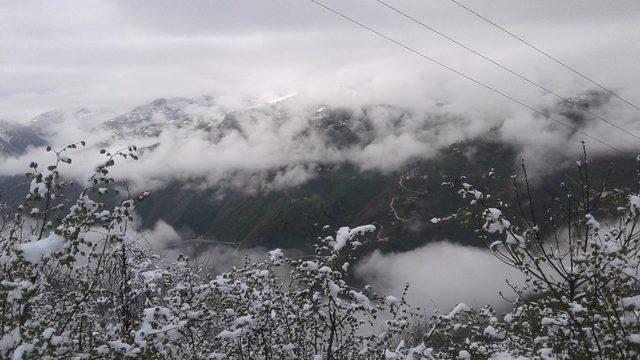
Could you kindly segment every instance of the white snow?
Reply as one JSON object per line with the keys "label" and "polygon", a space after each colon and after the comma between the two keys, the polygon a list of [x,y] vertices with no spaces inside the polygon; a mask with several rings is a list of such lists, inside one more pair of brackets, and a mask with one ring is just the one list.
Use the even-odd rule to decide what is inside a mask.
{"label": "white snow", "polygon": [[459,303],[459,304],[455,306],[453,310],[448,314],[443,317],[446,319],[452,320],[456,315],[457,315],[462,312],[470,311],[471,309],[464,303]]}
{"label": "white snow", "polygon": [[571,311],[571,312],[575,313],[586,312],[587,310],[581,305],[577,303],[573,302],[569,304]]}
{"label": "white snow", "polygon": [[565,322],[554,318],[546,317],[544,317],[541,321],[541,325],[552,325],[563,326]]}
{"label": "white snow", "polygon": [[46,259],[53,253],[61,248],[65,242],[64,238],[54,233],[42,239],[25,243],[19,245],[19,250],[21,250],[25,259],[29,262],[35,264],[39,263],[41,260]]}
{"label": "white snow", "polygon": [[586,221],[586,225],[591,229],[595,231],[598,231],[600,226],[599,222],[595,220],[593,216],[590,214],[586,214],[585,217]]}
{"label": "white snow", "polygon": [[340,286],[336,284],[332,281],[329,281],[328,285],[331,296],[335,299],[336,299],[338,294],[341,290]]}
{"label": "white snow", "polygon": [[232,331],[225,330],[219,333],[218,337],[222,339],[234,340],[238,338],[242,333],[242,329],[240,328]]}
{"label": "white snow", "polygon": [[264,270],[259,270],[258,274],[259,276],[264,278],[268,277],[270,273],[269,270],[263,269]]}
{"label": "white snow", "polygon": [[522,356],[515,357],[507,352],[500,352],[493,354],[490,358],[490,360],[528,360],[530,359]]}
{"label": "white snow", "polygon": [[276,264],[277,264],[281,263],[283,256],[282,250],[278,248],[278,249],[273,250],[268,252],[270,260],[270,261]]}
{"label": "white snow", "polygon": [[629,198],[630,211],[632,216],[636,216],[640,211],[640,196],[636,195],[630,195]]}
{"label": "white snow", "polygon": [[503,218],[502,213],[499,209],[495,208],[489,208],[484,211],[483,214],[484,219],[486,222],[483,227],[487,232],[492,233],[502,233],[511,226],[510,222]]}
{"label": "white snow", "polygon": [[484,335],[498,339],[502,339],[506,336],[505,335],[504,333],[499,331],[492,326],[490,325],[483,330]]}
{"label": "white snow", "polygon": [[622,299],[623,306],[626,308],[627,307],[633,306],[636,309],[640,309],[640,295],[638,295],[634,296],[625,298]]}
{"label": "white snow", "polygon": [[512,245],[516,245],[524,243],[524,238],[517,234],[511,233],[513,232],[508,232],[506,238],[505,242],[508,244]]}
{"label": "white snow", "polygon": [[37,182],[36,179],[33,179],[30,184],[30,193],[32,194],[36,194],[36,193],[43,197],[47,194],[48,190],[44,182]]}
{"label": "white snow", "polygon": [[367,232],[372,232],[376,230],[375,226],[371,225],[364,225],[351,229],[348,227],[341,227],[338,231],[334,242],[333,247],[335,251],[340,251],[347,243],[350,239],[357,235],[361,235]]}
{"label": "white snow", "polygon": [[309,271],[316,271],[319,269],[319,265],[316,262],[312,261],[306,261],[301,264],[301,268],[304,270]]}
{"label": "white snow", "polygon": [[51,337],[55,331],[55,329],[50,327],[46,329],[45,329],[41,335],[44,339],[48,339],[51,338]]}
{"label": "white snow", "polygon": [[236,318],[234,321],[234,324],[240,326],[250,326],[254,325],[256,321],[250,315],[247,315]]}
{"label": "white snow", "polygon": [[350,290],[351,295],[361,304],[366,308],[370,308],[371,306],[371,304],[369,298],[363,294],[352,290],[351,292]]}
{"label": "white snow", "polygon": [[274,105],[275,105],[286,100],[294,97],[298,95],[297,91],[286,95],[282,97],[273,99],[269,101],[269,104]]}
{"label": "white snow", "polygon": [[22,337],[20,331],[17,327],[10,331],[11,332],[6,332],[2,338],[0,338],[0,350],[11,349],[15,347],[22,341]]}

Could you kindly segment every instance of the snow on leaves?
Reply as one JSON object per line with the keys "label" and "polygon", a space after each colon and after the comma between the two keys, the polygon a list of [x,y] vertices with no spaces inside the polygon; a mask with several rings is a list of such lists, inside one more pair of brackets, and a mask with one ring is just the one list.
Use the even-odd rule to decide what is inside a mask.
{"label": "snow on leaves", "polygon": [[[557,196],[545,200],[532,197],[530,180],[522,162],[522,176],[513,175],[513,196],[508,202],[501,200],[489,190],[495,177],[484,178],[487,183],[480,185],[472,184],[468,177],[462,177],[458,183],[458,193],[466,205],[445,219],[457,219],[473,228],[479,239],[484,241],[498,260],[520,271],[525,281],[520,284],[509,283],[513,290],[512,310],[501,316],[489,308],[464,312],[466,319],[448,328],[451,334],[464,328],[466,348],[459,350],[458,358],[486,358],[505,359],[528,358],[556,359],[563,358],[633,358],[640,355],[640,300],[640,235],[637,224],[640,220],[640,195],[624,189],[612,189],[606,181],[597,188],[591,188],[586,156],[578,164],[577,184],[560,183]],[[454,310],[451,314],[442,317],[445,321],[454,314],[461,315]],[[455,187],[454,182],[447,182],[446,187]],[[442,219],[434,218],[433,223],[441,223]]]}

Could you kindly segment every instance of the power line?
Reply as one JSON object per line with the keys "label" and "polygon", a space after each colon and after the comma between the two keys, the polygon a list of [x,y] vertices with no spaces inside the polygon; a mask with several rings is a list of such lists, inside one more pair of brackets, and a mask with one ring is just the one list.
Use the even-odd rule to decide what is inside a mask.
{"label": "power line", "polygon": [[640,111],[640,107],[639,107],[606,87],[587,76],[579,72],[570,66],[532,44],[524,39],[473,10],[455,0],[449,0],[452,2],[495,27],[511,36],[531,48],[579,76],[627,104]]}
{"label": "power line", "polygon": [[415,54],[456,74],[465,78],[470,81],[522,106],[548,119],[556,122],[567,128],[583,135],[588,138],[619,152],[623,153],[623,151],[618,148],[590,135],[547,114],[540,110],[538,110],[523,102],[507,94],[469,76],[414,49],[390,37],[385,35],[370,27],[352,18],[347,16],[332,8],[316,0],[310,0],[310,1],[323,8],[387,40]]}
{"label": "power line", "polygon": [[531,80],[525,76],[490,58],[462,43],[421,21],[381,0],[376,0],[377,2],[408,19],[422,26],[474,54],[508,72],[536,87],[562,100],[582,109],[582,110],[596,118],[637,139],[640,140],[640,136],[638,136],[608,120],[601,116],[590,111],[587,105],[575,102],[569,98],[564,97],[544,86]]}

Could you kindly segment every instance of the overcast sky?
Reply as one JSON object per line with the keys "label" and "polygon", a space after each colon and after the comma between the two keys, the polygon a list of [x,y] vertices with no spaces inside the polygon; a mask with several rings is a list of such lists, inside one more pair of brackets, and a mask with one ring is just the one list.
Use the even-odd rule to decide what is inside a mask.
{"label": "overcast sky", "polygon": [[[427,106],[435,96],[447,101],[505,106],[504,101],[392,44],[348,23],[307,0],[239,1],[64,1],[0,1],[0,118],[15,121],[25,121],[42,112],[56,108],[78,107],[124,109],[157,97],[211,94],[231,103],[245,97],[266,98],[298,92],[315,101],[386,102],[404,106]],[[612,2],[539,0],[513,1],[462,1],[640,104],[640,91],[635,90],[640,76],[637,68],[640,44],[640,3],[633,0]],[[446,0],[410,1],[387,0],[392,4],[446,33],[567,96],[586,88],[586,83]],[[390,11],[373,0],[344,1],[324,0],[327,4],[442,61],[535,104],[541,102],[542,93]]]}

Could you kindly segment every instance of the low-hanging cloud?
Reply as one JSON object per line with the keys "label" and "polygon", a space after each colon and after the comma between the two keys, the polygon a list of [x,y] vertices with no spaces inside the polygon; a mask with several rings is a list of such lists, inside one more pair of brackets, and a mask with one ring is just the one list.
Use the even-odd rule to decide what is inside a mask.
{"label": "low-hanging cloud", "polygon": [[[39,113],[56,108],[87,106],[92,109],[116,108],[120,111],[157,97],[213,95],[231,107],[245,97],[264,100],[295,91],[317,102],[345,105],[386,102],[406,108],[428,109],[436,102],[447,102],[457,112],[464,110],[474,114],[512,109],[508,102],[447,71],[339,18],[310,2],[293,0],[232,2],[199,0],[190,2],[148,1],[83,2],[63,1],[44,4],[36,1],[4,2],[0,14],[0,31],[6,51],[0,52],[0,117],[12,121],[26,121]],[[630,0],[604,5],[598,1],[583,1],[580,6],[543,2],[518,4],[502,0],[473,4],[476,8],[536,44],[631,99],[638,99],[636,62],[638,51],[638,12],[628,11],[638,5]],[[446,1],[420,3],[396,0],[391,3],[472,47],[566,96],[585,90],[586,83],[572,73],[509,38]],[[540,89],[531,86],[372,1],[345,2],[326,0],[328,4],[441,61],[528,102],[538,105],[544,102]]]}
{"label": "low-hanging cloud", "polygon": [[[309,2],[287,1],[235,3],[196,1],[185,4],[164,0],[160,2],[74,2],[1,4],[0,30],[10,51],[0,52],[0,118],[24,124],[39,113],[56,108],[67,109],[90,108],[92,116],[69,116],[49,128],[47,141],[58,147],[83,139],[98,149],[104,146],[114,149],[130,144],[155,147],[144,152],[136,165],[124,164],[116,170],[140,188],[156,189],[174,181],[189,181],[198,185],[270,190],[299,185],[316,175],[323,166],[351,163],[363,170],[393,171],[413,160],[434,157],[443,146],[486,135],[516,146],[532,167],[549,168],[549,164],[561,164],[578,155],[580,140],[586,140],[591,152],[606,153],[612,150],[513,103],[342,20]],[[631,100],[640,99],[635,59],[639,53],[638,13],[627,9],[635,3],[625,1],[603,8],[601,2],[585,1],[580,7],[542,2],[518,5],[505,1],[473,4],[478,9]],[[328,4],[520,100],[622,150],[636,151],[638,140],[591,116],[579,122],[553,97],[417,26],[392,14],[374,2],[347,3],[327,0]],[[399,7],[565,97],[589,94],[590,84],[446,2],[413,3],[393,1]],[[235,112],[238,128],[213,133],[195,129],[160,128],[157,139],[134,134],[119,138],[103,128],[103,122],[157,97],[194,96],[212,94],[216,106],[193,104],[182,109],[195,118],[212,118]],[[359,142],[334,147],[328,139],[335,135],[317,132],[318,118],[307,112],[320,106],[348,109],[356,120],[365,112],[367,121],[348,124]],[[640,116],[634,109],[614,98],[589,105],[591,110],[633,133],[640,134]],[[0,158],[2,175],[21,174],[30,160],[45,160],[37,150],[20,157]],[[80,180],[99,161],[94,155],[76,154],[71,172]],[[299,95],[283,102],[279,111],[268,113],[246,110],[291,93]],[[168,119],[159,113],[152,121],[161,124]]]}
{"label": "low-hanging cloud", "polygon": [[[323,107],[307,107],[292,99],[290,103],[277,105],[269,104],[240,111],[224,113],[216,117],[207,118],[211,127],[176,127],[165,120],[157,135],[145,136],[161,120],[154,114],[143,129],[122,127],[115,130],[105,127],[100,116],[95,119],[95,127],[75,128],[68,126],[78,121],[75,117],[54,125],[52,131],[60,133],[46,137],[55,148],[60,148],[74,139],[85,139],[92,145],[91,149],[70,154],[75,164],[64,169],[65,174],[82,180],[98,160],[95,155],[100,147],[115,149],[134,143],[141,149],[140,162],[120,161],[114,170],[116,177],[126,178],[135,189],[156,189],[174,181],[179,181],[199,187],[228,187],[258,190],[276,190],[302,184],[317,174],[320,167],[351,163],[362,170],[395,171],[413,160],[429,158],[435,155],[439,149],[461,140],[470,139],[485,133],[500,121],[485,121],[473,122],[444,113],[430,112],[414,112],[386,105],[375,105],[359,109],[338,109]],[[25,164],[33,160],[46,163],[52,156],[38,148],[19,156],[4,156],[1,175],[22,174]],[[183,115],[196,119],[203,109],[197,109],[192,114],[193,106],[187,106],[181,109]]]}
{"label": "low-hanging cloud", "polygon": [[[141,148],[139,161],[120,160],[113,170],[115,177],[127,179],[132,190],[155,190],[176,182],[195,188],[241,189],[248,192],[280,190],[301,185],[318,175],[324,168],[350,164],[364,171],[392,172],[401,169],[411,162],[436,157],[441,150],[455,143],[481,138],[486,138],[512,145],[528,160],[532,173],[546,172],[573,161],[580,152],[580,140],[586,140],[592,154],[607,154],[611,149],[589,140],[580,133],[533,114],[517,114],[472,115],[454,112],[445,106],[437,106],[428,111],[412,110],[384,104],[376,104],[353,108],[307,105],[307,99],[292,97],[277,103],[247,104],[244,110],[229,111],[210,99],[199,105],[198,100],[171,99],[148,104],[124,117],[114,117],[106,112],[88,116],[84,112],[56,117],[52,125],[41,127],[47,142],[57,148],[82,139],[88,142],[91,148],[81,151],[72,151],[73,165],[63,167],[63,173],[82,182],[100,160],[96,153],[103,147],[114,150],[134,144]],[[611,131],[610,125],[584,116],[578,118],[575,109],[556,103],[545,108],[548,113],[625,151],[634,152],[636,139]],[[41,148],[34,148],[21,155],[4,155],[0,175],[23,174],[26,164],[34,160],[45,165],[54,159]],[[623,112],[608,97],[587,92],[590,109],[604,113]],[[136,115],[143,113],[150,118],[138,122]],[[185,126],[176,125],[175,119],[187,121]],[[629,124],[628,128],[640,127],[638,122]]]}
{"label": "low-hanging cloud", "polygon": [[364,258],[356,267],[356,276],[372,286],[380,293],[401,294],[406,284],[410,286],[407,295],[409,302],[430,311],[435,307],[441,312],[447,312],[450,307],[461,302],[476,306],[492,305],[497,306],[506,306],[506,302],[500,298],[499,292],[503,292],[507,298],[513,297],[513,293],[506,283],[507,278],[512,284],[520,284],[522,277],[518,272],[497,260],[490,252],[483,248],[464,246],[444,241],[431,243],[409,252],[384,254],[376,251]]}

